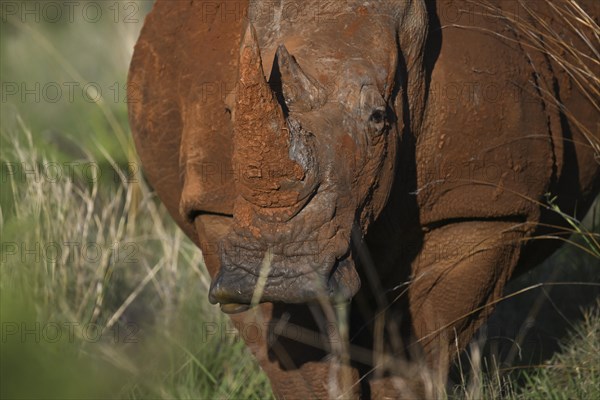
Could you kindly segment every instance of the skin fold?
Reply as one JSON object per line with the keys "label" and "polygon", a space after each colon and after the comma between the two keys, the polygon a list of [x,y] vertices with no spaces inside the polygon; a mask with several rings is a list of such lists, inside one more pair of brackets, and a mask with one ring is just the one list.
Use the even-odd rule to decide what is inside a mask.
{"label": "skin fold", "polygon": [[[544,207],[547,192],[557,197],[557,204],[566,214],[582,216],[598,193],[599,166],[582,130],[598,134],[598,113],[571,78],[545,51],[524,45],[523,35],[508,21],[474,12],[458,22],[450,1],[325,2],[321,1],[236,1],[218,2],[157,0],[143,27],[132,60],[128,82],[130,124],[146,177],[176,222],[200,248],[213,281],[208,298],[228,313],[239,331],[259,325],[257,335],[242,336],[269,378],[278,398],[326,398],[340,396],[362,398],[432,397],[431,390],[420,371],[427,370],[434,382],[445,383],[449,364],[490,314],[509,276],[542,261],[560,242],[530,239],[558,231],[564,223]],[[549,24],[585,52],[583,41],[553,19]],[[507,12],[519,11],[514,0],[489,2]],[[580,1],[592,16],[600,15],[596,2]],[[555,106],[557,98],[572,114],[568,118]]]}

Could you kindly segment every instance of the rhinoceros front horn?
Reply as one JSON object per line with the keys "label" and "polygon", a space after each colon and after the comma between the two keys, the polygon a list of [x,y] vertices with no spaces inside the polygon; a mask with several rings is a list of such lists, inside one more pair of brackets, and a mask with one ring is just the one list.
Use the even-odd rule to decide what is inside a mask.
{"label": "rhinoceros front horn", "polygon": [[242,38],[239,66],[239,79],[237,84],[236,107],[234,126],[234,149],[233,160],[236,171],[236,190],[249,202],[261,207],[287,207],[298,203],[302,190],[302,181],[305,177],[304,168],[290,158],[290,132],[282,110],[264,75],[258,41],[253,26],[249,23]]}

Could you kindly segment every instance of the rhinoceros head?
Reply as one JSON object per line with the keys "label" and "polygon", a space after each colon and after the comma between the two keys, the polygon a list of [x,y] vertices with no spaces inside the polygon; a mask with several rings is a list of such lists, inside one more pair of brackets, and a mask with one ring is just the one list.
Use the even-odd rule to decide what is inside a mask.
{"label": "rhinoceros head", "polygon": [[[370,17],[351,14],[346,21],[337,21],[335,26],[321,26],[315,34],[287,38],[267,51],[260,48],[255,28],[248,22],[241,41],[235,97],[231,100],[231,118],[233,130],[232,168],[234,172],[232,214],[205,216],[196,220],[197,228],[206,232],[218,230],[218,272],[211,285],[210,300],[227,312],[239,311],[255,301],[301,303],[326,299],[348,299],[358,291],[360,284],[352,250],[351,238],[366,234],[370,223],[377,218],[385,204],[392,186],[399,135],[404,119],[401,114],[408,81],[407,75],[410,54],[401,52],[397,15]],[[423,45],[420,38],[415,46]]]}

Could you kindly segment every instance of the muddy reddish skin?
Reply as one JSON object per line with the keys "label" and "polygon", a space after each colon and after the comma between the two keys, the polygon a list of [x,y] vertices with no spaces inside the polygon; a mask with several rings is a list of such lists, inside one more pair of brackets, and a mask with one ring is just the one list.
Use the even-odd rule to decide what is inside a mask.
{"label": "muddy reddish skin", "polygon": [[[387,337],[402,337],[401,349],[391,339],[382,343],[384,351],[397,357],[419,348],[443,382],[451,359],[464,347],[492,309],[479,307],[498,298],[514,270],[535,264],[552,252],[558,243],[526,239],[550,233],[537,225],[565,223],[538,205],[548,191],[557,196],[562,211],[584,213],[598,191],[599,167],[582,133],[559,114],[548,93],[558,96],[581,124],[597,135],[599,115],[564,71],[545,54],[522,45],[522,37],[504,21],[475,13],[457,22],[448,1],[427,2],[418,0],[375,2],[352,1],[254,2],[241,1],[215,2],[158,0],[146,20],[135,50],[129,76],[130,120],[136,146],[148,179],[180,227],[201,248],[213,283],[210,295],[240,328],[282,321],[318,332],[316,301],[337,302],[353,297],[351,330],[353,363],[340,369],[327,349],[335,337],[316,343],[288,339],[264,328],[258,337],[245,338],[280,398],[326,398],[334,394],[330,380],[346,376],[354,383],[348,397],[391,398],[425,396],[424,387],[410,366],[364,375],[372,369],[373,323],[377,310],[400,294],[392,289],[410,280],[407,293],[385,310]],[[273,255],[260,304],[248,310],[267,250]],[[585,48],[580,40],[551,18],[549,23],[576,47]],[[595,18],[600,14],[598,2],[583,0],[579,3]],[[515,11],[515,1],[491,1],[504,10]],[[501,94],[491,97],[485,88],[497,88]],[[549,13],[539,1],[537,12]],[[532,87],[532,80],[549,92]]]}

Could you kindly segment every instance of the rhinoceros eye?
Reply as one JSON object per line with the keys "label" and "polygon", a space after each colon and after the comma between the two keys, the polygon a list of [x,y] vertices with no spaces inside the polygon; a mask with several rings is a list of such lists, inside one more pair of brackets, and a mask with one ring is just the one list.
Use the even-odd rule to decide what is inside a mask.
{"label": "rhinoceros eye", "polygon": [[360,97],[360,114],[362,121],[361,125],[365,126],[367,132],[370,137],[376,137],[385,132],[389,122],[389,110],[385,100],[376,86],[371,84],[361,86]]}
{"label": "rhinoceros eye", "polygon": [[372,113],[369,119],[370,122],[377,125],[383,124],[385,121],[385,110],[383,109],[377,109],[372,112]]}
{"label": "rhinoceros eye", "polygon": [[372,111],[368,121],[369,130],[372,135],[378,135],[384,132],[387,125],[387,113],[385,107],[377,107]]}

